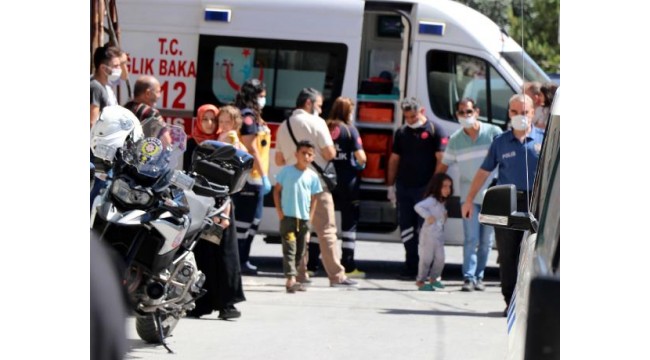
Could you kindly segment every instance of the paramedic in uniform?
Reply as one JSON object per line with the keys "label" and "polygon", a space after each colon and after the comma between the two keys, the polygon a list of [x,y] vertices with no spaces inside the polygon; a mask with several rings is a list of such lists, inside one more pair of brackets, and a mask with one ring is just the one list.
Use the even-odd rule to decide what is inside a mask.
{"label": "paramedic in uniform", "polygon": [[261,113],[266,101],[266,86],[256,78],[245,81],[235,99],[235,105],[240,109],[242,117],[242,125],[240,131],[241,142],[254,159],[254,166],[248,177],[247,182],[241,191],[234,196],[234,200],[236,208],[236,222],[237,236],[239,243],[239,254],[242,274],[257,275],[257,267],[248,262],[252,243],[262,217],[264,196],[272,189],[268,177],[270,145],[271,139],[270,130],[262,118]]}
{"label": "paramedic in uniform", "polygon": [[[465,201],[462,206],[461,213],[464,219],[472,218],[474,210],[473,200],[493,170],[498,167],[497,185],[514,184],[517,190],[517,211],[528,211],[528,203],[536,173],[537,165],[544,135],[541,129],[532,126],[534,115],[534,104],[531,98],[524,94],[514,94],[509,101],[509,115],[512,129],[505,132],[494,139],[482,164],[476,173],[473,179]],[[506,305],[505,316],[516,284],[520,247],[523,236],[523,231],[495,228],[495,237],[499,259],[499,264],[501,283],[501,289]]]}
{"label": "paramedic in uniform", "polygon": [[431,120],[427,120],[424,114],[424,109],[416,98],[403,99],[400,105],[406,123],[395,132],[392,151],[388,164],[387,183],[388,187],[388,199],[397,204],[400,231],[406,254],[405,267],[399,278],[403,280],[414,280],[418,270],[418,248],[419,228],[421,224],[420,217],[414,210],[415,204],[423,199],[426,186],[433,174],[437,164],[441,161],[445,148],[445,139],[439,127],[435,126]]}

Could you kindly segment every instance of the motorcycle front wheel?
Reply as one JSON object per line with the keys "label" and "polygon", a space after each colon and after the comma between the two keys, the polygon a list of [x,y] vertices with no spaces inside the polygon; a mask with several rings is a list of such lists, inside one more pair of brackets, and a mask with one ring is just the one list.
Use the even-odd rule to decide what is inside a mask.
{"label": "motorcycle front wheel", "polygon": [[136,316],[136,331],[141,339],[148,343],[161,344],[165,338],[169,336],[177,324],[180,319],[168,314],[162,314],[160,317],[160,321],[163,328],[162,335],[164,339],[160,339],[158,328],[154,319],[154,315],[140,316]]}

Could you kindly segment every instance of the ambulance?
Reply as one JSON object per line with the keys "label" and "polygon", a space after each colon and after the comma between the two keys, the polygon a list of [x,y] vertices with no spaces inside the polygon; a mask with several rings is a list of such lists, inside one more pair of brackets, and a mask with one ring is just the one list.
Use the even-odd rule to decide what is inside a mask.
{"label": "ambulance", "polygon": [[[153,75],[162,82],[162,97],[157,105],[168,123],[184,126],[189,135],[197,107],[207,103],[220,106],[233,101],[243,81],[255,77],[266,83],[267,99],[262,116],[272,129],[270,180],[279,170],[273,165],[276,130],[292,111],[297,95],[302,88],[313,87],[323,93],[324,101],[322,117],[326,117],[333,102],[340,95],[356,100],[354,124],[359,130],[369,161],[362,173],[360,216],[356,240],[401,242],[396,209],[387,199],[386,173],[394,131],[404,124],[399,102],[406,97],[418,97],[426,111],[426,117],[434,121],[447,136],[460,127],[455,116],[455,101],[467,96],[473,97],[482,111],[479,120],[506,128],[508,98],[520,90],[524,81],[549,81],[548,77],[514,40],[486,16],[458,2],[447,0],[404,0],[382,1],[345,0],[213,0],[119,0],[117,6],[121,46],[129,55],[130,84],[140,75]],[[459,196],[456,192],[448,203],[449,220],[445,230],[447,244],[463,244],[463,238]],[[270,193],[264,200],[265,209],[259,232],[270,238],[278,236],[279,224]],[[448,172],[458,184],[458,170],[452,166]]]}

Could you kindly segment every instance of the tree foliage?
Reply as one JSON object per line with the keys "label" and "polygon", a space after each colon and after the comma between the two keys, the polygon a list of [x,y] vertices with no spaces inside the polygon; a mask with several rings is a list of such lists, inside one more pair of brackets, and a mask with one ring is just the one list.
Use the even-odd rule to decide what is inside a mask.
{"label": "tree foliage", "polygon": [[456,0],[482,13],[504,29],[518,43],[522,43],[522,34],[525,51],[548,73],[560,73],[559,24],[560,0]]}

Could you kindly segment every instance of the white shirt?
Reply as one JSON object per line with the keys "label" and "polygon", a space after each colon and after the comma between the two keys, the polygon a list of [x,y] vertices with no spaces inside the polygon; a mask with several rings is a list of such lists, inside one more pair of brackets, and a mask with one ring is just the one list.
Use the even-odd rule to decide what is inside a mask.
{"label": "white shirt", "polygon": [[[304,140],[308,140],[314,144],[315,148],[315,155],[314,160],[322,169],[327,163],[321,153],[321,149],[334,144],[325,121],[318,116],[308,113],[304,110],[300,109],[295,109],[288,121],[290,121],[292,130],[297,142]],[[280,126],[276,135],[276,151],[280,151],[284,158],[287,165],[294,165],[297,161],[295,156],[296,146],[288,130],[285,120]]]}

